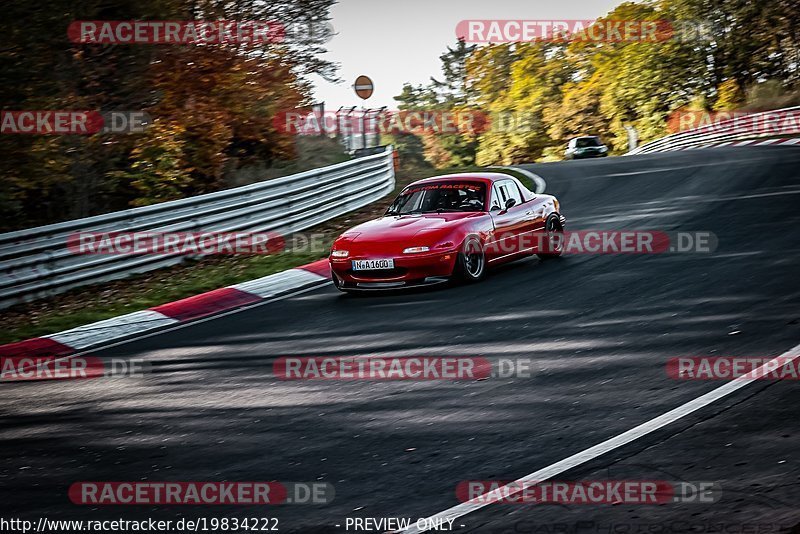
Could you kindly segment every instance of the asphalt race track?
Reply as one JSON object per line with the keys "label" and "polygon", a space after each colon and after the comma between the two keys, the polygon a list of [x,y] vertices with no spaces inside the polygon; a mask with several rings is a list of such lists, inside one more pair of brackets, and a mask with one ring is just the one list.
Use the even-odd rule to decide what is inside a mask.
{"label": "asphalt race track", "polygon": [[[523,166],[547,180],[547,192],[558,196],[570,229],[635,229],[714,232],[720,241],[714,254],[584,255],[543,262],[533,257],[501,268],[480,284],[381,296],[342,296],[330,285],[279,301],[94,352],[96,356],[146,358],[155,372],[143,378],[3,384],[0,412],[0,496],[11,516],[80,519],[214,517],[277,517],[282,532],[345,532],[346,517],[427,517],[458,504],[454,488],[462,480],[516,479],[617,435],[720,386],[720,381],[675,381],[665,374],[666,360],[679,356],[776,356],[800,344],[800,149],[789,147],[739,147]],[[720,502],[652,505],[576,505],[494,504],[457,519],[457,532],[713,532],[713,526],[731,526],[718,532],[787,532],[800,530],[799,382],[758,381],[661,429],[564,473],[559,479],[656,479],[715,482],[724,489]],[[325,481],[336,486],[336,498],[331,504],[248,507],[76,506],[66,496],[73,481],[224,480]],[[532,377],[473,381],[280,381],[272,376],[272,362],[280,356],[476,356],[532,359]]]}

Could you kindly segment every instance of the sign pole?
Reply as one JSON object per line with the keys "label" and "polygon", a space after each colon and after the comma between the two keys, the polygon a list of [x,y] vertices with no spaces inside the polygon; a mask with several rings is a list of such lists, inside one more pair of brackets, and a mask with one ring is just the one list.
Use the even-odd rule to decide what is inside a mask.
{"label": "sign pole", "polygon": [[[372,96],[374,89],[374,85],[371,79],[365,75],[361,75],[356,78],[353,87],[356,95],[365,101]],[[366,124],[368,109],[362,105],[361,116],[361,130],[362,142],[361,144],[363,149],[367,149]]]}

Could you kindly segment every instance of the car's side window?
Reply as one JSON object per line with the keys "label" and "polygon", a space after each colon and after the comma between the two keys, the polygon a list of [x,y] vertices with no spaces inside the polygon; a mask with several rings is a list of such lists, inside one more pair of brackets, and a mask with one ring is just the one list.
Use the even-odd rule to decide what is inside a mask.
{"label": "car's side window", "polygon": [[495,183],[492,189],[492,202],[491,206],[490,211],[493,211],[502,209],[502,205],[505,201],[501,194],[499,186]]}
{"label": "car's side window", "polygon": [[505,180],[500,183],[500,187],[503,194],[503,204],[505,205],[506,201],[510,198],[514,199],[517,205],[522,204],[523,200],[521,193],[516,185],[513,181]]}
{"label": "car's side window", "polygon": [[502,203],[504,206],[509,197],[509,196],[506,185],[501,183],[498,187],[500,191],[501,195]]}

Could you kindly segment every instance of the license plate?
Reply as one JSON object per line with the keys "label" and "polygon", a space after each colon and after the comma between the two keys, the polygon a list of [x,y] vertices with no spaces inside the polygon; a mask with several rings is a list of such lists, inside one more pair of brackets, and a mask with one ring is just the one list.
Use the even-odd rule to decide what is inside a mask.
{"label": "license plate", "polygon": [[359,270],[371,270],[394,269],[394,259],[369,259],[367,260],[352,260],[352,268],[354,271]]}

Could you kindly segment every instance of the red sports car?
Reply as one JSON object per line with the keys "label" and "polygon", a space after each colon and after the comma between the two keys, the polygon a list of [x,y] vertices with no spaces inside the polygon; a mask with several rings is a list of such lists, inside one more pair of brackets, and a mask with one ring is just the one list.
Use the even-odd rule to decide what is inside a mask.
{"label": "red sports car", "polygon": [[390,289],[443,282],[453,278],[472,283],[483,278],[488,267],[533,254],[545,258],[561,255],[561,246],[552,234],[563,231],[565,219],[560,213],[558,200],[551,195],[533,193],[513,176],[497,173],[467,173],[433,177],[412,183],[401,192],[382,217],[359,225],[345,232],[335,240],[329,257],[333,282],[342,291]]}

